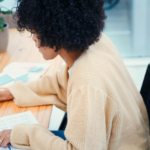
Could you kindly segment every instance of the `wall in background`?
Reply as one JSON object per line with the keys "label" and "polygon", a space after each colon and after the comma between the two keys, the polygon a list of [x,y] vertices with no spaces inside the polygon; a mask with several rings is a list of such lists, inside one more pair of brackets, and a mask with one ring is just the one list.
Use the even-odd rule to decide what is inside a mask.
{"label": "wall in background", "polygon": [[[6,9],[6,8],[12,10],[13,7],[14,7],[18,4],[17,3],[16,4],[17,0],[6,0],[2,2],[1,1],[0,6],[5,7],[1,9],[7,10]],[[3,17],[5,22],[8,23],[10,28],[15,28],[16,26],[16,24],[13,19],[12,15],[4,15],[0,14],[1,17]],[[14,12],[16,10],[14,9],[13,9]]]}
{"label": "wall in background", "polygon": [[149,10],[150,4],[150,0],[119,0],[119,3],[112,9],[108,11],[106,11],[106,13],[108,17],[106,20],[106,27],[104,31],[104,32],[113,42],[117,48],[120,53],[122,57],[126,58],[131,57],[150,57],[150,46],[149,42],[150,36],[150,27],[149,29],[150,23],[150,8]]}
{"label": "wall in background", "polygon": [[7,7],[5,8],[11,9],[17,5],[17,2],[16,4],[17,0],[4,0],[4,1],[0,3],[0,6]]}
{"label": "wall in background", "polygon": [[149,30],[150,22],[150,16],[149,18],[150,9],[149,11],[150,1],[148,0],[142,0],[144,1],[138,0],[132,0],[132,23],[133,41],[133,49],[135,54],[139,56],[150,56],[149,41],[148,36],[149,38],[150,28]]}

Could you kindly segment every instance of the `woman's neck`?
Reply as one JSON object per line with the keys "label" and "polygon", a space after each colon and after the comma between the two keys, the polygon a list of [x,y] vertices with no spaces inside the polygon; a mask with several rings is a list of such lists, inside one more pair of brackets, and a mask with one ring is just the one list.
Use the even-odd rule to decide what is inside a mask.
{"label": "woman's neck", "polygon": [[62,49],[58,51],[58,53],[66,63],[69,68],[71,68],[76,60],[81,56],[82,52],[81,51],[73,52],[69,52],[69,53],[64,49]]}

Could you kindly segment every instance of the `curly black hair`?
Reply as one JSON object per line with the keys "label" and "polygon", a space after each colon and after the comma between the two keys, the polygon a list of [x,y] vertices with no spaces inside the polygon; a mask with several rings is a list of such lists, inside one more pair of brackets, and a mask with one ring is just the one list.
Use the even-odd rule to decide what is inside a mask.
{"label": "curly black hair", "polygon": [[69,52],[74,52],[79,50],[83,51],[89,48],[89,46],[98,41],[101,33],[104,28],[106,16],[103,8],[104,0],[18,0],[17,10],[15,14],[15,18],[17,19],[18,31],[22,32],[26,29],[32,33],[34,31],[41,43],[41,46],[47,46],[51,48],[56,47],[56,52],[61,48],[65,49]]}

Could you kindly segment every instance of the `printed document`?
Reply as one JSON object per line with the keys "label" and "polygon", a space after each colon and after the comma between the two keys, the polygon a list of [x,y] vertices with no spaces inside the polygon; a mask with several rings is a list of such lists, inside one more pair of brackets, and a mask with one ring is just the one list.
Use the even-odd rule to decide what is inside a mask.
{"label": "printed document", "polygon": [[[28,112],[25,112],[17,114],[4,117],[1,117],[0,120],[0,131],[10,129],[12,129],[15,125],[23,123],[28,124],[38,124],[38,123],[31,111],[26,111]],[[22,149],[17,149],[11,146],[10,147],[4,148],[0,147],[0,150],[20,150]]]}

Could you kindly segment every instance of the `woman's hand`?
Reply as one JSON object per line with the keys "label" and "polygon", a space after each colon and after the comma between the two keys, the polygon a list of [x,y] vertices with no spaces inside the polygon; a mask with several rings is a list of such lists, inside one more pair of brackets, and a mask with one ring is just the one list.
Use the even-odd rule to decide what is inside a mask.
{"label": "woman's hand", "polygon": [[14,99],[13,95],[11,94],[9,90],[7,90],[1,91],[0,89],[0,102],[3,101],[7,101],[13,99]]}
{"label": "woman's hand", "polygon": [[0,146],[3,147],[7,147],[11,145],[10,143],[10,139],[11,131],[13,130],[3,130],[5,131],[1,131],[0,134]]}

